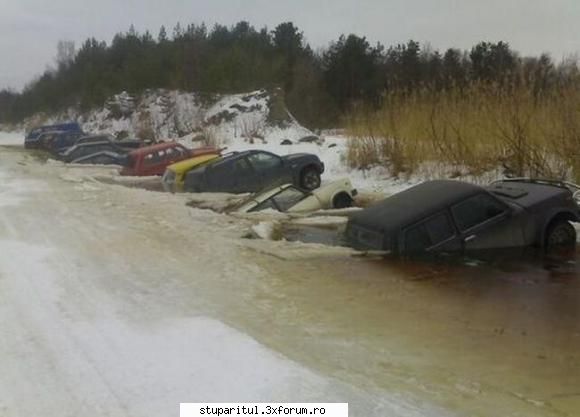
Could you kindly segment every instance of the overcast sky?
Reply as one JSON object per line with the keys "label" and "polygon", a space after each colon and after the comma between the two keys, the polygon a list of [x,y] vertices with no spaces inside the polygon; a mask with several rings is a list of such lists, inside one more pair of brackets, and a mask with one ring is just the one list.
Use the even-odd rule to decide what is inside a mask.
{"label": "overcast sky", "polygon": [[19,89],[54,62],[57,40],[74,40],[77,45],[90,36],[109,42],[117,31],[126,31],[132,23],[138,31],[150,30],[155,37],[161,25],[166,25],[169,34],[175,23],[220,23],[230,25],[244,19],[257,27],[267,26],[271,28],[284,21],[292,21],[303,31],[308,42],[315,48],[326,45],[343,33],[353,33],[366,37],[373,43],[379,41],[387,46],[412,39],[422,42],[429,42],[434,48],[443,49],[450,47],[468,48],[482,40],[494,41],[505,40],[515,49],[524,54],[537,54],[548,51],[557,60],[580,51],[580,0],[312,0],[95,0],[88,2],[76,0],[0,0],[0,89],[8,87]]}

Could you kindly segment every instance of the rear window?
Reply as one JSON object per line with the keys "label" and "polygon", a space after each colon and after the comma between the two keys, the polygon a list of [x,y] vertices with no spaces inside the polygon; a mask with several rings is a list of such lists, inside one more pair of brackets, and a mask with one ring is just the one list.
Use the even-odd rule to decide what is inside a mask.
{"label": "rear window", "polygon": [[221,175],[222,173],[226,176],[228,172],[233,172],[233,164],[232,160],[222,160],[224,161],[219,161],[215,163],[210,166],[212,175]]}
{"label": "rear window", "polygon": [[162,157],[162,156],[159,151],[154,151],[144,156],[143,160],[143,164],[146,166],[154,165],[159,163],[161,161]]}

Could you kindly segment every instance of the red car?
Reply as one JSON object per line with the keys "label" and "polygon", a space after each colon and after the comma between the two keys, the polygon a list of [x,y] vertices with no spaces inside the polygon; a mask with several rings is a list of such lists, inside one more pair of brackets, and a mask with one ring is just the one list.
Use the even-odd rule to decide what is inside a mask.
{"label": "red car", "polygon": [[212,147],[204,147],[193,149],[189,149],[176,142],[165,142],[137,149],[131,152],[128,157],[128,163],[121,171],[121,175],[136,176],[146,176],[163,175],[167,166],[180,161],[197,156],[215,153],[217,156],[221,151]]}

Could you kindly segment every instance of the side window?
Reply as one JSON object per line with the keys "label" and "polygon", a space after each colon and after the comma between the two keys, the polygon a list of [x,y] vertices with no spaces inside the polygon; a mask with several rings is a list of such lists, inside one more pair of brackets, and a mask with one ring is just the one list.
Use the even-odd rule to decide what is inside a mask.
{"label": "side window", "polygon": [[160,157],[159,153],[157,151],[149,153],[143,157],[143,164],[146,166],[150,166],[155,164],[158,163]]}
{"label": "side window", "polygon": [[458,227],[462,231],[469,229],[495,217],[505,212],[506,208],[503,204],[491,196],[486,194],[478,194],[452,207],[452,212]]}
{"label": "side window", "polygon": [[171,148],[169,148],[164,151],[163,159],[164,161],[168,161],[172,159],[175,155],[174,150]]}
{"label": "side window", "polygon": [[420,252],[425,250],[431,246],[431,241],[426,228],[424,224],[419,225],[415,226],[406,231],[405,236],[405,250],[408,252]]}
{"label": "side window", "polygon": [[94,147],[94,152],[108,151],[111,150],[110,146],[107,144],[104,144]]}
{"label": "side window", "polygon": [[175,153],[175,157],[179,156],[179,157],[188,155],[189,153],[187,149],[181,146],[176,146],[173,150]]}
{"label": "side window", "polygon": [[251,164],[257,172],[267,170],[281,166],[281,158],[271,154],[262,152],[251,154],[248,158]]}
{"label": "side window", "polygon": [[221,161],[214,164],[210,166],[209,173],[211,174],[211,178],[215,181],[221,177],[228,175],[232,176],[233,163],[229,160],[225,161]]}
{"label": "side window", "polygon": [[453,237],[455,233],[452,225],[449,218],[446,214],[442,213],[433,217],[425,222],[426,228],[431,241],[433,246],[447,240],[452,237]]}
{"label": "side window", "polygon": [[232,170],[231,174],[234,176],[239,176],[241,177],[250,175],[252,173],[252,169],[248,162],[245,158],[240,158],[236,160],[232,164],[231,168]]}
{"label": "side window", "polygon": [[440,213],[408,229],[405,233],[405,247],[408,252],[420,252],[439,244],[453,237],[456,234],[448,217],[445,213]]}

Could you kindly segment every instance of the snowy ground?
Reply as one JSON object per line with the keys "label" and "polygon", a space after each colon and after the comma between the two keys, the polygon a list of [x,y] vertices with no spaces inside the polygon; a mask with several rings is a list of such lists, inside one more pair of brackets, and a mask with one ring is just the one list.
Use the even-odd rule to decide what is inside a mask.
{"label": "snowy ground", "polygon": [[13,132],[0,132],[0,146],[22,146],[24,141],[24,132],[17,131]]}

